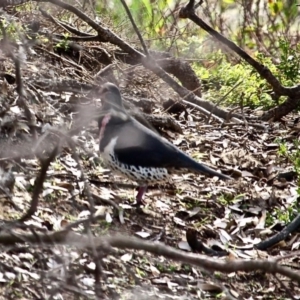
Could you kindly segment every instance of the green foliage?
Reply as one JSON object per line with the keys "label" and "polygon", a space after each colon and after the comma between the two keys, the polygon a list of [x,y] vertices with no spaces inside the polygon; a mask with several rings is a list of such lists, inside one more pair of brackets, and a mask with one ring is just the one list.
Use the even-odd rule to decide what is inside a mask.
{"label": "green foliage", "polygon": [[[203,55],[206,51],[204,39],[206,36],[206,34],[195,34],[190,34],[187,36],[182,36],[182,38],[178,40],[177,41],[177,46],[180,50],[180,55],[181,57],[197,59],[201,60],[201,59]],[[208,57],[212,58],[218,56],[218,53],[213,53]]]}
{"label": "green foliage", "polygon": [[300,80],[300,48],[299,44],[294,50],[290,45],[290,44],[287,40],[283,39],[279,39],[280,57],[280,62],[278,66],[277,67],[281,72],[282,70],[283,78],[284,78],[288,81],[288,85],[292,85]]}
{"label": "green foliage", "polygon": [[[8,22],[7,20],[3,19],[1,19],[0,22],[0,28],[4,30],[5,30],[5,34],[6,34],[8,39],[17,40],[19,39],[19,34],[24,32],[24,30],[22,27],[22,26],[15,22]],[[3,31],[0,31],[0,35],[1,39],[3,37],[2,32]]]}
{"label": "green foliage", "polygon": [[295,217],[295,210],[294,210],[292,205],[286,208],[288,209],[285,210],[280,209],[282,208],[277,208],[275,209],[275,213],[277,220],[283,222],[285,224],[289,224]]}
{"label": "green foliage", "polygon": [[283,208],[276,208],[271,212],[267,212],[266,222],[266,226],[270,226],[275,224],[273,223],[279,222],[283,224],[288,224],[292,221],[294,220],[294,219],[297,215],[299,211],[299,208],[296,207],[296,202],[293,202],[295,203],[291,205],[284,210],[281,209]]}
{"label": "green foliage", "polygon": [[[137,26],[143,35],[145,39],[164,35],[165,29],[170,20],[170,18],[166,16],[171,0],[158,0],[154,3],[150,0],[131,0],[128,6]],[[135,34],[130,23],[128,23],[128,18],[126,14],[123,6],[120,1],[112,1],[108,3],[107,1],[98,1],[96,7],[96,11],[100,16],[103,15],[103,12],[107,13],[113,21],[114,25],[122,24],[125,22],[128,24],[127,29],[134,37]]]}
{"label": "green foliage", "polygon": [[57,51],[57,49],[61,49],[65,51],[67,51],[69,48],[69,43],[68,39],[69,35],[67,32],[65,35],[64,33],[64,39],[57,43],[54,47]]}
{"label": "green foliage", "polygon": [[289,150],[287,144],[284,142],[279,142],[278,140],[279,145],[279,149],[278,151],[279,155],[284,157],[286,158],[293,164],[295,172],[300,175],[300,144],[299,140],[295,139],[293,144],[295,149],[294,151]]}
{"label": "green foliage", "polygon": [[291,19],[293,19],[297,16],[298,10],[296,4],[297,6],[298,2],[297,0],[278,0],[274,1],[268,1],[268,4],[269,10],[273,16],[280,16],[280,15],[284,16],[284,20],[287,24]]}
{"label": "green foliage", "polygon": [[[193,66],[196,73],[203,81],[203,87],[206,92],[204,97],[213,102],[217,101],[230,91],[235,84],[240,83],[227,97],[222,103],[222,105],[237,105],[241,104],[253,108],[261,107],[264,109],[268,109],[281,103],[286,99],[282,98],[273,100],[271,93],[271,87],[247,62],[241,61],[233,65],[226,55],[220,51],[207,55],[203,63],[199,62],[194,63]],[[287,41],[281,39],[279,42],[279,50],[280,60],[279,64],[275,64],[271,58],[257,52],[253,54],[253,57],[271,70],[275,77],[279,79],[284,86],[294,86],[300,79],[300,47],[295,48],[291,48]],[[190,48],[183,48],[183,50],[191,54],[196,47],[194,43],[191,43]],[[207,66],[212,66],[209,70]]]}
{"label": "green foliage", "polygon": [[232,195],[221,194],[223,195],[218,198],[218,202],[225,206],[229,205],[233,203],[235,199],[232,198]]}
{"label": "green foliage", "polygon": [[[208,64],[215,66],[209,70],[207,69],[206,65],[201,65],[198,63],[194,63],[194,69],[196,73],[204,82],[204,88],[206,91],[205,97],[213,102],[217,101],[230,91],[235,84],[240,83],[238,87],[232,91],[222,103],[222,105],[236,105],[241,103],[245,106],[256,107],[263,107],[267,108],[271,107],[275,104],[272,99],[270,93],[270,87],[249,64],[243,61],[234,65],[229,61],[227,60],[225,55],[220,53],[214,55],[208,60]],[[268,66],[272,71],[276,73],[276,68],[272,63],[270,59],[257,54],[255,59],[258,59]]]}

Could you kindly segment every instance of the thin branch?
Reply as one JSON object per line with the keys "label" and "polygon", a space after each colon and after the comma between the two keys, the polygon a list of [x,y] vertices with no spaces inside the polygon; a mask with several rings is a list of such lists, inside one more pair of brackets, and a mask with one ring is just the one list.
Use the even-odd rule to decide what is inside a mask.
{"label": "thin branch", "polygon": [[43,184],[45,180],[47,171],[49,167],[51,162],[53,161],[57,154],[59,149],[59,145],[57,145],[53,150],[48,158],[43,161],[41,159],[41,166],[42,164],[41,170],[35,181],[34,190],[33,189],[33,194],[30,206],[28,210],[17,222],[23,222],[29,219],[35,213],[37,209],[39,196],[43,188]]}
{"label": "thin branch", "polygon": [[140,33],[137,27],[130,11],[125,1],[124,0],[120,0],[122,4],[123,5],[126,12],[133,27],[139,39],[144,51],[147,57],[148,55],[149,57],[149,53],[146,45],[141,34]]}
{"label": "thin branch", "polygon": [[[208,271],[217,271],[227,273],[244,271],[242,272],[252,272],[260,270],[266,273],[275,274],[280,274],[289,278],[295,281],[300,285],[300,276],[299,272],[295,272],[290,269],[279,264],[273,260],[234,260],[229,263],[226,260],[210,259],[203,255],[190,254],[176,249],[159,242],[145,241],[141,239],[123,235],[119,235],[100,237],[88,237],[69,231],[63,230],[52,234],[40,234],[30,235],[4,234],[0,235],[0,244],[8,246],[18,243],[24,244],[22,243],[28,242],[36,245],[57,243],[77,247],[84,249],[94,247],[101,249],[101,251],[114,251],[113,248],[142,250],[171,259],[199,267]],[[91,244],[91,239],[93,240],[93,244]]]}

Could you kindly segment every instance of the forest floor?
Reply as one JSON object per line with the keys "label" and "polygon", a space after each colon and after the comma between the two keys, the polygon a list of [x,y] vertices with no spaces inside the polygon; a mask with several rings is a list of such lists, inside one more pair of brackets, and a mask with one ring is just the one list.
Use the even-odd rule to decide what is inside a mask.
{"label": "forest floor", "polygon": [[[123,225],[111,206],[95,200],[97,212],[104,215],[104,219],[92,225],[92,232],[98,236],[119,233],[155,242],[159,241],[187,252],[191,251],[186,241],[186,229],[197,229],[199,239],[211,249],[229,251],[228,256],[215,259],[231,261],[238,259],[268,259],[283,257],[282,264],[299,270],[299,258],[294,251],[299,249],[299,232],[293,233],[284,241],[265,251],[256,250],[254,245],[277,233],[298,214],[298,185],[296,175],[278,180],[278,174],[284,174],[294,170],[291,160],[279,155],[280,141],[284,141],[290,153],[296,149],[293,141],[299,138],[299,114],[291,115],[281,122],[262,122],[257,119],[254,125],[234,124],[223,126],[212,119],[208,121],[198,110],[186,109],[185,113],[173,116],[183,130],[182,134],[156,127],[164,137],[196,159],[235,178],[228,182],[193,174],[174,176],[172,182],[160,186],[150,187],[145,198],[146,204],[140,212],[130,205],[135,201],[136,185],[110,172],[98,158],[98,128],[95,120],[78,130],[72,137],[76,143],[82,169],[89,182],[91,192],[105,199],[112,200],[123,208],[124,220]],[[300,299],[300,288],[289,279],[260,272],[238,272],[227,274],[219,273],[211,274],[197,268],[142,251],[118,250],[117,254],[108,255],[102,259],[102,277],[103,298],[114,299],[218,299],[223,297],[221,283],[236,299],[282,299]],[[2,299],[95,299],[95,264],[87,251],[61,245],[43,245],[36,247],[29,244],[25,246],[1,247],[0,282]],[[89,50],[100,45],[96,43],[84,43],[84,49],[79,56],[71,51],[58,51],[50,40],[30,47],[22,65],[22,80],[27,96],[27,104],[36,120],[38,137],[42,136],[46,124],[65,132],[76,125],[76,121],[82,107],[100,107],[102,101],[82,94],[50,91],[38,82],[45,80],[74,80],[85,83],[93,83],[92,79],[103,66],[90,64]],[[24,111],[18,105],[13,61],[0,50],[1,67],[1,111],[9,107],[1,116],[1,162],[5,168],[10,168],[16,179],[10,202],[3,196],[1,208],[1,220],[14,220],[23,215],[31,203],[35,180],[40,172],[40,161],[27,150],[37,146],[33,140]],[[35,215],[24,223],[33,230],[57,231],[70,223],[85,217],[89,214],[89,203],[86,196],[79,166],[72,150],[66,143],[63,149],[49,167]],[[140,66],[132,68],[120,63],[116,75],[123,95],[127,98],[147,98],[151,103],[151,115],[171,116],[163,109],[162,103],[169,98],[177,97],[167,85]],[[30,22],[35,15],[20,12],[13,15],[17,22]],[[55,138],[47,136],[44,140],[38,139],[44,150],[53,148]],[[52,24],[40,19],[42,28],[55,29]],[[259,113],[245,109],[245,117]],[[75,231],[80,232],[84,229],[80,225]]]}

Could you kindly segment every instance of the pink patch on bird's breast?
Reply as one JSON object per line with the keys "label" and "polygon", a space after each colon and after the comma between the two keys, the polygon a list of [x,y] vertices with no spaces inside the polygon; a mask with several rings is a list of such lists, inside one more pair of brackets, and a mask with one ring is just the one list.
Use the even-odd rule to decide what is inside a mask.
{"label": "pink patch on bird's breast", "polygon": [[101,139],[102,139],[104,134],[105,128],[111,118],[111,116],[112,115],[109,114],[105,115],[101,123],[101,126],[99,136],[99,143],[101,143]]}

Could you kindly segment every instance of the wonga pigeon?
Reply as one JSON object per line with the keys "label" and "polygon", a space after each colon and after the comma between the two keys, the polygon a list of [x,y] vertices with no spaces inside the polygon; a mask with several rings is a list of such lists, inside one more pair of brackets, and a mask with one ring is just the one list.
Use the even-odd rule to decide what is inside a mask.
{"label": "wonga pigeon", "polygon": [[201,173],[212,176],[216,176],[224,180],[232,178],[216,171],[203,164],[199,163],[180,150],[165,139],[160,136],[134,119],[126,112],[122,102],[122,98],[119,89],[113,83],[105,83],[100,90],[100,95],[102,102],[102,107],[103,115],[99,118],[100,138],[100,142],[99,147],[101,156],[108,167],[122,175],[138,183],[140,187],[136,199],[138,205],[143,203],[142,198],[149,184],[157,183],[167,181],[172,173],[181,173],[190,172]]}

